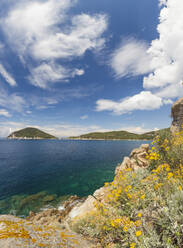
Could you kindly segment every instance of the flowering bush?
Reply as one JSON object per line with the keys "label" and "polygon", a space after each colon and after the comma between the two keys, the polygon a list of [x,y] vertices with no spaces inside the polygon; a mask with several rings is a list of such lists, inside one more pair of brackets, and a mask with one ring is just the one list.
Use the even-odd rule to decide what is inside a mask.
{"label": "flowering bush", "polygon": [[104,184],[107,192],[102,202],[96,201],[96,209],[82,218],[76,219],[72,227],[77,231],[83,234],[97,239],[103,247],[119,248],[120,247],[133,248],[137,247],[142,248],[149,248],[153,247],[166,248],[183,248],[183,167],[182,162],[183,156],[183,134],[179,133],[178,135],[174,136],[162,134],[153,141],[152,148],[147,156],[151,162],[151,166],[147,169],[140,169],[135,172],[130,169],[125,169],[115,177],[113,182]]}

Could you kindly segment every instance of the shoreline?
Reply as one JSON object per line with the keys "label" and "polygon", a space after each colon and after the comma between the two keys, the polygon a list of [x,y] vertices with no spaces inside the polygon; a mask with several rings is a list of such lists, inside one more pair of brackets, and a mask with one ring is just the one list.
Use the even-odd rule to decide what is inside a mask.
{"label": "shoreline", "polygon": [[65,140],[75,140],[90,141],[150,141],[153,139],[99,139],[85,138],[68,138]]}

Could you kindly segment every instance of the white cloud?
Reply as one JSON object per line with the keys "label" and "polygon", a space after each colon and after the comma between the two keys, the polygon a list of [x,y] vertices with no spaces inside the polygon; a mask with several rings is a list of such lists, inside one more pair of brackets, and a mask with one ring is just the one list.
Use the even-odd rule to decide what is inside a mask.
{"label": "white cloud", "polygon": [[129,39],[122,43],[122,44],[119,48],[115,50],[110,61],[110,65],[114,71],[117,78],[121,78],[125,76],[130,76],[145,75],[143,79],[143,86],[144,90],[139,94],[117,102],[109,100],[97,100],[97,111],[110,110],[117,114],[122,114],[137,110],[146,110],[157,109],[166,104],[171,104],[173,103],[172,99],[183,96],[183,55],[182,57],[183,49],[183,34],[182,29],[183,17],[182,13],[183,5],[183,0],[159,0],[159,4],[161,8],[160,12],[159,23],[157,27],[157,30],[159,34],[159,38],[152,41],[149,47],[146,42],[133,39]]}
{"label": "white cloud", "polygon": [[85,120],[88,119],[88,115],[84,115],[80,117],[81,120]]}
{"label": "white cloud", "polygon": [[1,63],[0,65],[0,73],[1,75],[6,81],[8,83],[12,86],[16,86],[17,85],[15,80],[14,79],[7,71]]}
{"label": "white cloud", "polygon": [[72,73],[73,76],[78,75],[76,76],[80,76],[84,75],[85,71],[82,69],[75,69]]}
{"label": "white cloud", "polygon": [[126,76],[135,76],[147,73],[151,71],[152,70],[150,62],[151,62],[151,58],[147,52],[148,46],[144,41],[139,41],[135,39],[128,39],[123,42],[119,48],[115,50],[111,57],[110,64],[115,73],[115,77],[120,78]]}
{"label": "white cloud", "polygon": [[153,88],[157,88],[157,92],[161,88],[167,87],[173,84],[175,88],[179,88],[180,84],[183,80],[183,59],[182,55],[183,51],[183,42],[182,44],[183,36],[182,28],[183,18],[182,12],[183,6],[183,1],[179,0],[159,0],[160,5],[162,6],[159,18],[160,22],[157,27],[157,30],[159,34],[159,38],[152,41],[149,47],[145,42],[132,39],[125,42],[114,52],[112,56],[111,65],[115,72],[117,77],[121,78],[127,75],[141,75],[146,74],[150,72],[150,74],[144,77],[143,83],[143,87],[149,90]]}
{"label": "white cloud", "polygon": [[105,15],[100,14],[92,16],[85,14],[81,14],[72,18],[72,23],[70,27],[65,32],[61,32],[51,33],[47,33],[45,37],[41,37],[37,42],[33,44],[32,51],[35,58],[40,59],[48,59],[63,58],[67,58],[81,56],[88,50],[94,49],[102,47],[105,41],[101,36],[107,27],[107,20]]}
{"label": "white cloud", "polygon": [[[77,57],[83,56],[87,50],[101,49],[106,41],[102,36],[107,27],[107,17],[103,14],[95,14],[91,15],[83,13],[79,15],[71,16],[67,15],[67,10],[73,6],[78,1],[72,0],[61,0],[63,1],[51,0],[42,1],[40,0],[36,0],[34,1],[26,1],[14,5],[13,7],[5,17],[1,19],[1,25],[13,49],[17,52],[21,59],[26,65],[26,61],[30,56],[39,65],[35,68],[29,68],[31,75],[28,77],[33,85],[44,88],[48,86],[48,83],[64,81],[76,76],[81,76],[85,73],[83,69],[65,67],[65,62]],[[57,65],[57,59],[64,59],[64,66]],[[45,75],[43,75],[43,71],[46,71]],[[47,80],[44,79],[48,76]]]}
{"label": "white cloud", "polygon": [[177,84],[172,84],[167,86],[163,88],[158,90],[156,93],[157,96],[164,98],[171,98],[182,97],[183,95],[183,84],[181,83]]}
{"label": "white cloud", "polygon": [[9,117],[11,117],[11,115],[8,111],[4,109],[0,109],[0,116]]}
{"label": "white cloud", "polygon": [[8,121],[4,121],[6,122],[0,122],[0,137],[2,138],[6,137],[11,133],[20,129],[24,128],[25,126],[25,124],[24,123],[14,122]]}
{"label": "white cloud", "polygon": [[69,0],[64,0],[60,1],[54,0],[41,1],[37,0],[38,1],[24,1],[18,2],[11,8],[9,12],[4,19],[1,19],[2,26],[6,34],[9,39],[10,43],[13,43],[16,47],[21,55],[27,54],[27,48],[30,53],[31,52],[32,46],[49,34],[58,31],[56,25],[62,23],[65,19],[66,12],[68,8],[70,8],[75,1]]}
{"label": "white cloud", "polygon": [[119,102],[110,100],[102,99],[97,101],[97,106],[96,110],[99,111],[111,111],[118,115],[119,115],[134,111],[135,110],[152,110],[157,109],[161,107],[163,103],[161,98],[155,95],[148,91],[142,91],[142,92],[131,97],[130,97],[123,99],[120,101]]}
{"label": "white cloud", "polygon": [[[182,27],[183,19],[182,12],[183,6],[183,2],[180,0],[169,0],[159,2],[164,5],[160,13],[160,22],[157,28],[159,34],[159,38],[153,41],[148,51],[152,58],[152,62],[155,68],[155,70],[148,76],[144,78],[144,88],[163,88],[163,90],[161,89],[159,94],[163,95],[162,92],[165,94],[171,93],[167,97],[176,97],[180,96],[179,90],[181,83],[183,80],[183,60],[182,56],[183,50],[183,42],[182,44],[183,36]],[[172,89],[175,88],[172,95],[171,89]]]}
{"label": "white cloud", "polygon": [[49,87],[50,83],[63,82],[67,82],[67,81],[70,75],[70,77],[80,76],[84,74],[84,70],[78,69],[73,70],[73,71],[57,64],[51,63],[42,63],[41,65],[31,70],[31,75],[28,77],[30,81],[33,85],[38,86],[41,88],[45,88]]}
{"label": "white cloud", "polygon": [[155,131],[160,130],[158,128],[154,128],[153,130],[148,128],[144,128],[144,126],[131,126],[127,127],[123,127],[119,130],[124,130],[130,132],[140,134],[146,133],[151,131]]}
{"label": "white cloud", "polygon": [[22,113],[24,109],[27,105],[27,104],[23,97],[20,96],[16,94],[9,94],[4,90],[1,89],[0,92],[0,106],[3,107],[4,107],[10,110],[14,110],[14,111]]}

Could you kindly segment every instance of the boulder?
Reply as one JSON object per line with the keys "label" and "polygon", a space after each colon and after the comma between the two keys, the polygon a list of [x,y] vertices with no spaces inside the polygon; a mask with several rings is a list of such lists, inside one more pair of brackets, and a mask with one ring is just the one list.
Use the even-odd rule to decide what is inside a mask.
{"label": "boulder", "polygon": [[138,170],[140,166],[141,167],[145,168],[146,167],[149,165],[149,161],[146,158],[146,156],[149,150],[149,144],[143,144],[138,148],[133,149],[130,155],[130,157],[124,157],[122,164],[117,167],[115,173],[117,175],[124,169],[131,168],[133,170]]}
{"label": "boulder", "polygon": [[94,197],[90,195],[85,201],[84,203],[81,203],[74,207],[70,212],[68,216],[70,219],[74,219],[76,217],[81,217],[85,215],[91,211],[95,209],[95,204],[97,201]]}
{"label": "boulder", "polygon": [[181,98],[173,104],[171,112],[171,115],[173,119],[172,124],[170,129],[173,134],[179,132],[183,130],[183,126],[182,128],[183,122],[183,98]]}

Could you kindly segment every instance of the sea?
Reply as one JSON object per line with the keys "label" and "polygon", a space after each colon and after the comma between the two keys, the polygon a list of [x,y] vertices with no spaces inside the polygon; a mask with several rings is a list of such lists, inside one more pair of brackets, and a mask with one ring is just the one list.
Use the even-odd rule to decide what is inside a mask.
{"label": "sea", "polygon": [[86,197],[91,194],[97,189],[104,185],[105,182],[109,182],[113,180],[116,166],[123,161],[124,156],[128,156],[133,149],[138,147],[144,143],[150,143],[150,141],[123,141],[115,140],[111,141],[107,140],[54,140],[9,140],[5,139],[0,141],[0,214],[13,214],[19,216],[27,216],[30,211],[37,211],[52,207],[59,207],[63,201],[67,199],[72,195],[77,195],[81,197]]}

